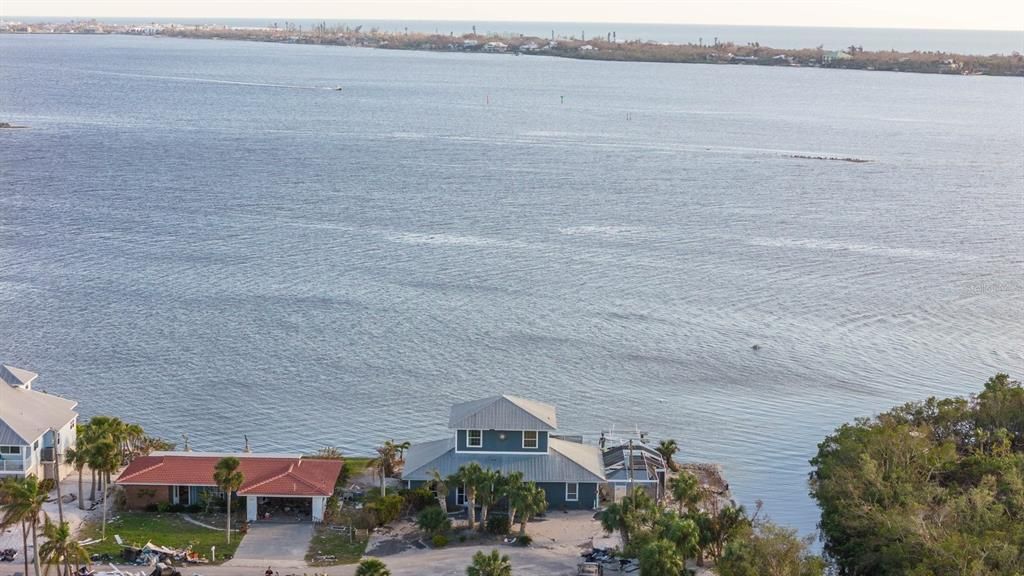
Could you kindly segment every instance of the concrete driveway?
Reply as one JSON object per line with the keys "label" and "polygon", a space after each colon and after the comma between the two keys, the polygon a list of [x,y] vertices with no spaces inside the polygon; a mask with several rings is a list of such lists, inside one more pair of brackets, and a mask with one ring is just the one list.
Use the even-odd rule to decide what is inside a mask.
{"label": "concrete driveway", "polygon": [[246,567],[264,567],[270,565],[279,566],[285,563],[290,565],[303,564],[313,533],[313,523],[269,523],[265,524],[253,523],[250,527],[232,559],[224,564],[225,566]]}

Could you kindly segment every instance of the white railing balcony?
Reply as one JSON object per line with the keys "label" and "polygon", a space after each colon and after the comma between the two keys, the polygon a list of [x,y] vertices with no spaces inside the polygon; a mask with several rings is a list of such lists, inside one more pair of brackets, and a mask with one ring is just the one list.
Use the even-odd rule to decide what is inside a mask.
{"label": "white railing balcony", "polygon": [[24,461],[22,460],[4,459],[0,461],[0,472],[24,472]]}

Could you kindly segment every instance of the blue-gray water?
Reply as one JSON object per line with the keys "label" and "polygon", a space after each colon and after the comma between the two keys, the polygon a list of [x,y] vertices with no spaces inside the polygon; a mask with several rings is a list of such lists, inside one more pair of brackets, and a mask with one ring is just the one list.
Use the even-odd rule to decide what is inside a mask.
{"label": "blue-gray water", "polygon": [[[410,32],[463,35],[476,31],[482,34],[497,34],[512,37],[523,35],[547,38],[604,38],[613,33],[618,41],[638,40],[668,43],[711,43],[716,40],[744,44],[756,42],[764,46],[788,49],[813,48],[819,46],[832,50],[844,49],[853,44],[869,50],[928,51],[968,54],[1007,54],[1024,51],[1024,29],[1007,22],[1008,29],[994,31],[972,30],[769,26],[750,26],[693,24],[525,22],[364,20],[303,20],[231,19],[103,18],[104,22],[131,24],[157,23],[187,25],[218,25],[246,27],[284,26],[286,22],[307,28],[325,23],[331,26],[344,25],[397,33]],[[71,18],[26,17],[16,18],[28,22],[66,21]]]}
{"label": "blue-gray water", "polygon": [[[325,443],[364,453],[386,438],[421,440],[443,436],[450,403],[503,391],[557,403],[563,428],[591,437],[614,424],[678,439],[684,460],[721,461],[739,499],[763,499],[772,517],[810,532],[818,513],[806,494],[807,461],[824,435],[845,421],[928,395],[968,394],[996,371],[1024,372],[1024,80],[808,69],[594,62],[538,57],[397,52],[310,46],[129,37],[0,36],[0,119],[31,128],[0,131],[0,360],[40,372],[39,386],[80,399],[83,414],[118,414],[172,440],[187,432],[200,450],[240,448],[247,433],[258,450],[313,450]],[[796,159],[793,155],[856,157],[870,163]]]}

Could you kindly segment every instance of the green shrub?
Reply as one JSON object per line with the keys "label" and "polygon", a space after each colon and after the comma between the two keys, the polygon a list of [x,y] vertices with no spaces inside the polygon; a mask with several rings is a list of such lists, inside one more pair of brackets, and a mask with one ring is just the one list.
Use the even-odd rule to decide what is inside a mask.
{"label": "green shrub", "polygon": [[400,492],[405,499],[405,501],[412,513],[418,512],[431,506],[437,506],[437,499],[431,491],[423,486],[412,490],[404,490]]}
{"label": "green shrub", "polygon": [[448,538],[443,534],[436,534],[431,538],[431,543],[434,548],[441,548],[445,547],[448,543]]}
{"label": "green shrub", "polygon": [[395,520],[399,517],[405,500],[398,494],[390,494],[383,497],[378,497],[365,506],[369,510],[375,515],[377,525],[382,525],[387,524]]}
{"label": "green shrub", "polygon": [[532,542],[532,538],[528,535],[524,534],[518,538],[517,543],[518,543],[523,546],[529,546]]}
{"label": "green shrub", "polygon": [[144,510],[147,512],[152,512],[154,513],[159,511],[159,505],[156,503],[150,503],[145,506]]}
{"label": "green shrub", "polygon": [[156,504],[157,508],[157,512],[162,513],[168,512],[170,505],[168,502],[160,502]]}
{"label": "green shrub", "polygon": [[511,524],[507,516],[499,515],[492,515],[488,517],[486,525],[486,532],[496,535],[504,535],[508,534],[511,528]]}
{"label": "green shrub", "polygon": [[50,478],[45,478],[47,479],[40,480],[38,485],[38,489],[42,492],[47,494],[55,489],[55,481]]}
{"label": "green shrub", "polygon": [[450,529],[451,523],[447,516],[441,508],[436,506],[426,508],[419,513],[416,524],[423,530],[429,534],[435,534]]}
{"label": "green shrub", "polygon": [[168,507],[168,511],[174,513],[180,513],[186,511],[186,505],[180,504],[173,504]]}

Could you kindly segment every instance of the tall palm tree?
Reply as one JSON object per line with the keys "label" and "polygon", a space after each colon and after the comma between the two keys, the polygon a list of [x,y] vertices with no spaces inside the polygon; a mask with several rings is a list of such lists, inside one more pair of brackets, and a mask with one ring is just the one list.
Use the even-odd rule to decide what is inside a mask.
{"label": "tall palm tree", "polygon": [[398,452],[398,457],[400,461],[404,462],[404,455],[405,451],[411,447],[411,443],[409,441],[405,441],[401,443],[393,444]]}
{"label": "tall palm tree", "polygon": [[498,471],[494,471],[489,469],[484,469],[477,480],[476,501],[481,505],[480,526],[481,531],[485,530],[490,506],[494,505],[501,496],[501,485],[503,482],[502,474]]}
{"label": "tall palm tree", "polygon": [[76,469],[78,478],[78,492],[77,497],[79,510],[85,510],[85,505],[83,491],[83,470],[88,461],[88,448],[82,439],[82,425],[78,425],[77,429],[79,430],[75,448],[70,448],[65,451],[64,458],[65,462],[72,465]]}
{"label": "tall palm tree", "polygon": [[665,461],[667,468],[674,471],[677,470],[677,464],[674,462],[673,457],[679,450],[677,442],[673,439],[667,439],[661,441],[656,449],[658,453],[662,456]]}
{"label": "tall palm tree", "polygon": [[475,510],[477,495],[477,490],[481,483],[481,479],[484,474],[483,470],[477,462],[472,462],[462,466],[448,479],[449,483],[463,486],[468,510],[468,523],[470,531],[475,528]]}
{"label": "tall palm tree", "polygon": [[[29,475],[24,478],[18,478],[5,480],[3,486],[3,515],[0,519],[0,526],[7,527],[18,523],[22,523],[23,541],[23,551],[25,558],[25,570],[28,574],[28,537],[31,533],[33,551],[38,551],[37,541],[39,520],[47,494],[42,488],[38,479],[33,475]],[[37,552],[34,556],[34,568],[36,576],[40,574],[39,554]]]}
{"label": "tall palm tree", "polygon": [[22,529],[23,543],[23,557],[25,568],[24,574],[28,574],[29,570],[28,555],[28,530],[25,508],[15,504],[15,492],[18,488],[15,484],[23,481],[22,479],[9,477],[0,482],[0,510],[3,514],[0,518],[0,532],[16,524],[20,524]]}
{"label": "tall palm tree", "polygon": [[467,576],[512,576],[512,567],[510,559],[508,555],[502,555],[496,550],[492,550],[490,554],[485,554],[480,550],[473,556],[471,565],[466,570]]}
{"label": "tall palm tree", "polygon": [[377,456],[368,463],[368,466],[375,470],[380,480],[380,489],[382,497],[386,496],[386,478],[393,475],[401,461],[398,456],[398,447],[392,441],[386,441],[383,445],[376,448]]}
{"label": "tall palm tree", "polygon": [[623,548],[629,547],[632,535],[643,531],[653,525],[657,518],[657,505],[644,490],[638,490],[625,497],[619,502],[611,503],[601,515],[601,524],[604,531],[608,533],[619,532],[623,542]]}
{"label": "tall palm tree", "polygon": [[439,470],[435,468],[431,473],[432,477],[429,483],[430,488],[435,492],[441,509],[447,514],[447,504],[448,486],[445,478],[440,474]]}
{"label": "tall palm tree", "polygon": [[374,558],[366,558],[360,562],[355,572],[355,576],[391,576],[391,572],[381,560]]}
{"label": "tall palm tree", "polygon": [[515,471],[506,476],[502,484],[502,494],[507,500],[510,526],[515,523],[516,507],[515,503],[519,493],[523,490],[526,485],[523,481],[523,473],[520,471]]}
{"label": "tall palm tree", "polygon": [[240,463],[238,458],[229,456],[219,460],[215,466],[214,475],[214,480],[217,485],[225,494],[227,505],[227,513],[226,536],[227,543],[230,543],[231,515],[231,506],[232,496],[241,486],[244,481],[244,476],[242,472],[238,470]]}
{"label": "tall palm tree", "polygon": [[514,505],[521,515],[519,535],[522,536],[526,534],[526,526],[530,519],[537,515],[542,513],[547,510],[548,504],[545,491],[533,482],[528,482],[516,495]]}
{"label": "tall palm tree", "polygon": [[673,497],[677,502],[680,515],[684,512],[684,508],[687,510],[696,510],[697,506],[701,501],[703,496],[703,491],[696,476],[686,471],[681,471],[679,475],[669,480],[669,490]]}
{"label": "tall palm tree", "polygon": [[101,482],[102,496],[101,506],[102,510],[102,520],[101,537],[105,540],[105,532],[108,506],[107,499],[111,475],[118,470],[121,464],[121,460],[118,446],[110,439],[104,438],[93,444],[89,457],[89,467],[97,472]]}
{"label": "tall palm tree", "polygon": [[47,575],[52,564],[58,566],[58,576],[73,576],[72,565],[76,567],[89,562],[89,556],[86,550],[77,540],[73,539],[70,526],[66,521],[56,524],[51,522],[47,517],[43,531],[46,542],[40,546],[39,552],[42,562],[47,563],[46,572]]}

